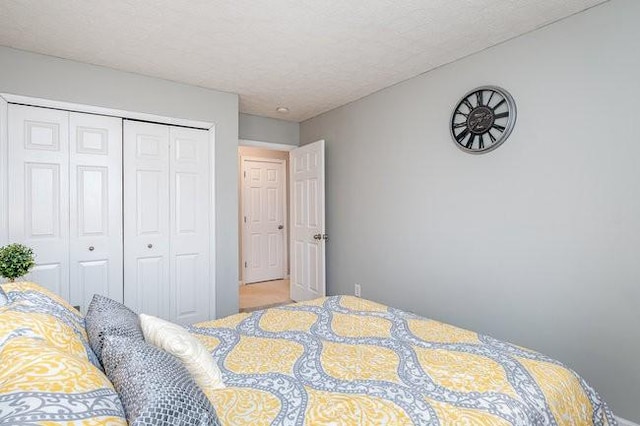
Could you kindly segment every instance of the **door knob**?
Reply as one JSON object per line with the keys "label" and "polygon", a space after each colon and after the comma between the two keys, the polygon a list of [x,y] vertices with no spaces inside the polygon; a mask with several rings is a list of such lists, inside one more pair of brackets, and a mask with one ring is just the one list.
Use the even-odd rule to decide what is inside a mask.
{"label": "door knob", "polygon": [[285,227],[283,225],[279,225],[278,228],[280,230],[281,230]]}
{"label": "door knob", "polygon": [[149,243],[148,245],[147,243],[147,246],[150,250],[153,246],[153,244]]}
{"label": "door knob", "polygon": [[322,238],[322,234],[316,234],[312,237],[316,240],[321,240]]}
{"label": "door knob", "polygon": [[323,240],[328,240],[328,234],[323,234],[322,237]]}
{"label": "door knob", "polygon": [[90,251],[94,251],[94,246],[89,246],[88,249]]}

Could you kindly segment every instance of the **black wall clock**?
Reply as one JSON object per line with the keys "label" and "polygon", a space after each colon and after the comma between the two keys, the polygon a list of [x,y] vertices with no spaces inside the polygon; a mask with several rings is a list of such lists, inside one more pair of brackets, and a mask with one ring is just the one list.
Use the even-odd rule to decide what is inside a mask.
{"label": "black wall clock", "polygon": [[450,128],[452,137],[456,145],[465,152],[476,154],[487,153],[497,148],[508,138],[515,124],[517,112],[515,102],[510,94],[504,89],[494,86],[482,86],[467,93],[459,102],[453,111]]}

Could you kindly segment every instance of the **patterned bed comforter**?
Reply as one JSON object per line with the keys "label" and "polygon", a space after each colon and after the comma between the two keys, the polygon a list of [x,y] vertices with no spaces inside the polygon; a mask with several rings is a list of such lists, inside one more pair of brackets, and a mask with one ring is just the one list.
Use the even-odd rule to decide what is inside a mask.
{"label": "patterned bed comforter", "polygon": [[221,368],[227,388],[207,392],[224,424],[235,425],[283,424],[338,425],[614,425],[615,421],[610,411],[594,390],[574,372],[556,361],[531,350],[355,297],[337,296],[229,317],[192,326],[190,330],[204,342]]}

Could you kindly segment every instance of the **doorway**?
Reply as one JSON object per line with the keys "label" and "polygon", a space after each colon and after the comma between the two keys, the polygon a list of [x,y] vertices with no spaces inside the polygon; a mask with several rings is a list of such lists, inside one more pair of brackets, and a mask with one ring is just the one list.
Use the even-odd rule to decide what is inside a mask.
{"label": "doorway", "polygon": [[288,221],[289,203],[289,153],[285,150],[246,146],[239,146],[239,241],[240,311],[245,312],[290,303],[289,272],[289,225]]}

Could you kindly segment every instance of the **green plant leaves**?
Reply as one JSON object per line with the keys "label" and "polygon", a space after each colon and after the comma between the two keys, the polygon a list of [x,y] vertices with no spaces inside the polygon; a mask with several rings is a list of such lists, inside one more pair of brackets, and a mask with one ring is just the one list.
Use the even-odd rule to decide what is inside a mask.
{"label": "green plant leaves", "polygon": [[12,280],[26,275],[35,264],[33,250],[30,248],[21,244],[10,244],[1,248],[0,249],[0,276]]}

